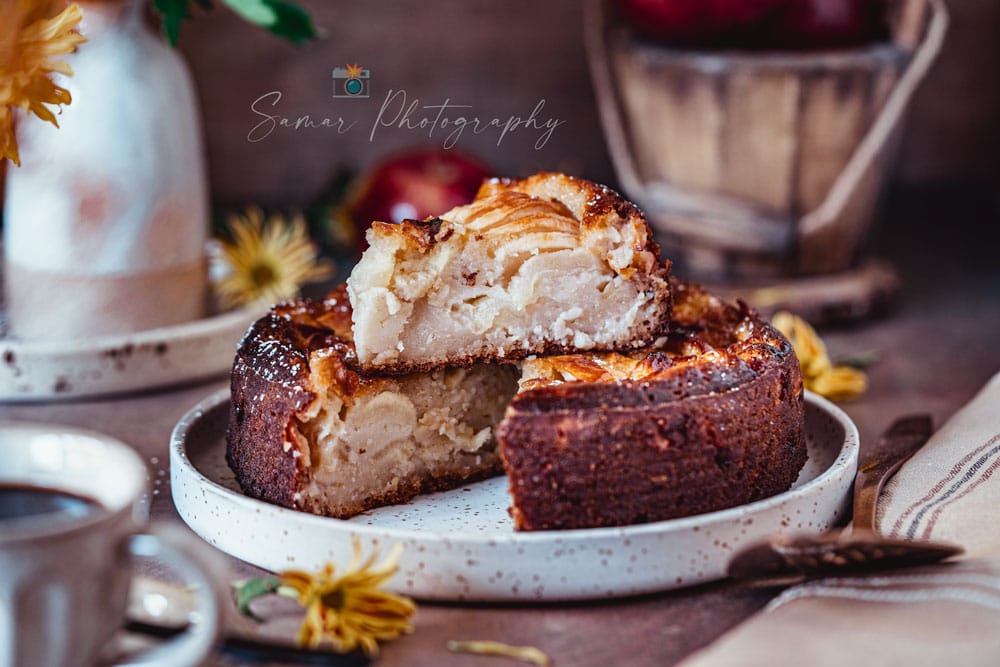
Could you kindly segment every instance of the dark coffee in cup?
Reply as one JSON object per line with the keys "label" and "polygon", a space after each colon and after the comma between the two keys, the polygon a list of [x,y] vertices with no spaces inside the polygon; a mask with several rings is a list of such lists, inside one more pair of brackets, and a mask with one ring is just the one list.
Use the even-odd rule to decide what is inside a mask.
{"label": "dark coffee in cup", "polygon": [[94,499],[72,494],[62,490],[28,485],[12,485],[0,484],[0,521],[23,519],[50,520],[48,519],[64,520],[84,519],[104,510],[102,506]]}
{"label": "dark coffee in cup", "polygon": [[148,651],[113,657],[117,660],[146,667],[167,667],[202,664],[211,651],[222,627],[223,610],[230,604],[223,583],[227,575],[212,551],[190,533],[171,525],[148,526],[148,472],[141,457],[126,444],[99,433],[64,426],[0,421],[0,667],[87,667],[108,662],[104,652],[125,621],[129,590],[137,558],[152,558],[194,586],[196,608],[186,632]]}

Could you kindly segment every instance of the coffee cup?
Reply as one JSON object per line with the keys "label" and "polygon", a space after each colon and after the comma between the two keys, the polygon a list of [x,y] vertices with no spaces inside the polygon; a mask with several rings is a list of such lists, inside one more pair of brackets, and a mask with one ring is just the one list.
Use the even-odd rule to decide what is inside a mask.
{"label": "coffee cup", "polygon": [[128,591],[137,558],[154,558],[195,588],[196,610],[185,633],[146,652],[123,657],[127,664],[183,666],[202,663],[218,641],[228,598],[218,555],[179,525],[148,526],[148,472],[141,458],[127,445],[95,432],[62,426],[0,422],[0,667],[93,665],[125,622]]}

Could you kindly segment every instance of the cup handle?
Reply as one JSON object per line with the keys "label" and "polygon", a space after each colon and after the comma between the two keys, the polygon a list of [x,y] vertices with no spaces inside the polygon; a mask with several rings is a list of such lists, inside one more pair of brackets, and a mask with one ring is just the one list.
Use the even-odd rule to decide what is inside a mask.
{"label": "cup handle", "polygon": [[195,609],[191,616],[188,628],[185,632],[151,649],[127,656],[115,664],[121,667],[168,667],[193,666],[202,664],[215,647],[222,633],[229,597],[220,584],[226,579],[220,560],[201,541],[179,526],[161,524],[151,526],[147,532],[130,536],[126,546],[133,557],[158,559],[175,571],[183,580],[194,588]]}

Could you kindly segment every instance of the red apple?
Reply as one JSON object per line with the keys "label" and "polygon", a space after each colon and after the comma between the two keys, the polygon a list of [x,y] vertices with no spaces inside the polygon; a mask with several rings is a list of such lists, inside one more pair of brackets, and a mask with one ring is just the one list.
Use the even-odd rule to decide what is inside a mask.
{"label": "red apple", "polygon": [[887,0],[614,0],[626,19],[640,34],[679,46],[706,48],[812,49],[855,46],[886,38],[885,16]]}
{"label": "red apple", "polygon": [[378,164],[363,176],[349,207],[362,251],[366,247],[365,232],[372,221],[399,222],[405,219],[421,219],[442,213],[456,206],[471,202],[483,180],[493,175],[485,165],[471,156],[453,150],[417,149],[396,155]]}
{"label": "red apple", "polygon": [[639,32],[648,37],[669,42],[679,46],[735,48],[749,46],[755,36],[755,32],[772,14],[789,0],[616,0],[616,4],[628,22]]}
{"label": "red apple", "polygon": [[887,12],[886,0],[789,0],[769,27],[769,41],[776,48],[803,49],[819,49],[858,46],[888,38],[886,18]]}

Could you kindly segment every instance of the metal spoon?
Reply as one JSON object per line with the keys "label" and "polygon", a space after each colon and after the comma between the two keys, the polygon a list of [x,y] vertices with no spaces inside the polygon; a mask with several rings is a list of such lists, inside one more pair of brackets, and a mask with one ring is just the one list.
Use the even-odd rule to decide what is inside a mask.
{"label": "metal spoon", "polygon": [[881,536],[876,529],[877,499],[886,480],[926,443],[933,431],[930,415],[915,415],[897,419],[881,437],[860,466],[854,482],[853,521],[850,527],[842,531],[834,530],[818,535],[774,536],[765,542],[749,547],[733,556],[728,565],[728,575],[736,579],[799,579],[923,565],[943,560],[962,553],[963,549],[955,545],[937,542],[894,539]]}

